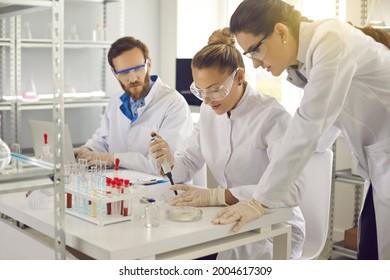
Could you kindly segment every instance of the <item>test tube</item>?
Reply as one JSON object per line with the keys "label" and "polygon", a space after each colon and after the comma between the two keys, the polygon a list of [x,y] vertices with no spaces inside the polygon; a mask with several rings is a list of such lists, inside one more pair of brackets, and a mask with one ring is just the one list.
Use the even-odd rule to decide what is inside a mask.
{"label": "test tube", "polygon": [[[123,216],[128,216],[129,214],[129,199],[128,197],[123,200]],[[126,196],[128,195],[130,191],[129,186],[129,180],[125,180],[124,183],[124,195]]]}
{"label": "test tube", "polygon": [[[112,182],[111,178],[108,178],[107,176],[106,181],[106,196],[107,198],[111,198],[111,180]],[[107,215],[111,215],[112,211],[112,203],[110,202],[106,204],[106,213]]]}
{"label": "test tube", "polygon": [[[75,192],[80,192],[80,181],[79,170],[79,166],[77,163],[73,163],[71,166],[71,179],[72,185],[75,190]],[[74,210],[77,212],[81,211],[80,210],[80,197],[77,195],[75,195],[74,200]]]}
{"label": "test tube", "polygon": [[[97,181],[99,176],[97,166],[92,166],[90,171],[88,175],[89,179],[87,182],[88,182],[88,192],[91,198],[96,198],[97,194],[97,186],[98,188]],[[90,212],[90,216],[94,218],[97,217],[97,205],[95,201],[94,200],[90,200],[89,203],[91,206]]]}
{"label": "test tube", "polygon": [[[119,199],[122,195],[121,186],[121,184],[122,186],[121,181],[117,181],[116,184],[116,193]],[[121,212],[121,207],[122,201],[119,200],[115,202],[116,208],[116,212],[119,217],[122,213]]]}
{"label": "test tube", "polygon": [[[71,163],[67,163],[65,164],[64,165],[64,180],[65,188],[70,188],[71,170]],[[66,208],[72,208],[72,194],[68,192],[66,192]]]}

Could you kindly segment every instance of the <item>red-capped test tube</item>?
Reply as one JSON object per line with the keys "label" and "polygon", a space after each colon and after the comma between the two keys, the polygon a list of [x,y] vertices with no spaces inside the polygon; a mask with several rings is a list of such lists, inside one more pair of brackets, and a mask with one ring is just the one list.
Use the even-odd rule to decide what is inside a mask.
{"label": "red-capped test tube", "polygon": [[[106,177],[106,197],[110,198],[111,196],[111,185],[112,179],[108,177]],[[106,204],[106,211],[107,215],[111,215],[112,213],[112,206],[111,202],[110,202]]]}
{"label": "red-capped test tube", "polygon": [[[125,198],[123,204],[123,216],[128,216],[129,214],[129,198]],[[130,192],[130,187],[129,189],[130,181],[131,180],[124,180],[124,195],[126,195],[127,196]]]}

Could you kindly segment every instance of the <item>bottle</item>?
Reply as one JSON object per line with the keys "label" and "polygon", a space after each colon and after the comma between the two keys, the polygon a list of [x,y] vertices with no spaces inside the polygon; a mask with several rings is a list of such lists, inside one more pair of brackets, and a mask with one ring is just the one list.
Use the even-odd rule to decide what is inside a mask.
{"label": "bottle", "polygon": [[44,133],[44,145],[42,147],[42,153],[40,157],[39,158],[45,161],[49,162],[53,162],[53,154],[52,154],[50,145],[48,143],[48,134],[46,133]]}
{"label": "bottle", "polygon": [[160,213],[157,205],[156,204],[154,199],[150,198],[149,198],[145,207],[145,226],[148,228],[154,227],[158,227],[159,225],[159,219]]}

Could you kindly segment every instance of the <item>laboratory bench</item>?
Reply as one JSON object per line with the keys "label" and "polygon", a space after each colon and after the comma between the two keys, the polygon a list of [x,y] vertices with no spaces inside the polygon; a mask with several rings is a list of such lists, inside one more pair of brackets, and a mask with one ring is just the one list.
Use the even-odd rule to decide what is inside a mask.
{"label": "laboratory bench", "polygon": [[[291,226],[284,223],[292,217],[292,209],[288,208],[270,210],[262,217],[245,225],[237,234],[232,232],[233,225],[215,225],[210,222],[221,207],[202,207],[202,219],[191,222],[179,222],[168,219],[164,206],[159,205],[163,209],[160,213],[160,223],[158,227],[147,228],[142,220],[125,221],[101,226],[69,214],[65,215],[64,226],[66,246],[93,259],[158,259],[193,259],[267,238],[274,238],[274,259],[289,259],[291,252]],[[55,254],[53,246],[55,234],[54,207],[43,209],[30,209],[25,193],[26,185],[34,181],[28,179],[26,183],[22,178],[12,186],[16,189],[12,192],[6,180],[0,183],[0,212],[16,221],[29,227],[24,229],[19,228],[5,219],[0,219],[0,226],[2,234],[0,244],[2,248],[0,259],[23,259],[27,258],[26,253],[38,250],[43,253],[35,255],[39,259],[54,259]],[[147,186],[147,196],[159,199],[162,193],[167,192],[169,187],[168,183]],[[41,183],[44,188],[53,185],[47,174],[42,174]],[[39,181],[34,182],[39,190]],[[29,170],[23,168],[23,172]],[[34,259],[34,254],[30,257]]]}

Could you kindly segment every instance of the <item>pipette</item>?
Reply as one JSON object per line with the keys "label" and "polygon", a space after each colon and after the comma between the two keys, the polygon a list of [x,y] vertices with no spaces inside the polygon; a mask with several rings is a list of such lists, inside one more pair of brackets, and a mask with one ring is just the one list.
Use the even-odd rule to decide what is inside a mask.
{"label": "pipette", "polygon": [[[161,165],[163,172],[168,178],[171,184],[171,185],[175,185],[173,180],[172,177],[171,168],[167,160],[165,158]],[[151,140],[152,144],[154,142],[157,135],[156,133],[152,132],[151,135]],[[174,191],[175,195],[178,195],[178,193],[175,189]]]}

